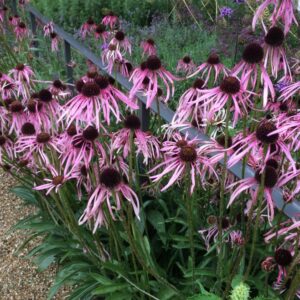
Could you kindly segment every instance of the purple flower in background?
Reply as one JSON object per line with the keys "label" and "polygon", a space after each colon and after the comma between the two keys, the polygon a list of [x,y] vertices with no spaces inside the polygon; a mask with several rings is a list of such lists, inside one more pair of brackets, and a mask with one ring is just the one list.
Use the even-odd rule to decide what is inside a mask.
{"label": "purple flower in background", "polygon": [[245,3],[245,0],[233,0],[233,2],[237,4],[241,4]]}
{"label": "purple flower in background", "polygon": [[282,81],[283,82],[279,82],[274,85],[276,92],[280,92],[285,88],[290,85],[289,84],[289,83]]}
{"label": "purple flower in background", "polygon": [[104,50],[108,48],[108,44],[107,43],[103,43],[101,46],[101,50]]}
{"label": "purple flower in background", "polygon": [[233,9],[229,7],[221,7],[220,10],[220,16],[223,17],[227,17],[225,16],[231,17],[231,16],[233,13]]}

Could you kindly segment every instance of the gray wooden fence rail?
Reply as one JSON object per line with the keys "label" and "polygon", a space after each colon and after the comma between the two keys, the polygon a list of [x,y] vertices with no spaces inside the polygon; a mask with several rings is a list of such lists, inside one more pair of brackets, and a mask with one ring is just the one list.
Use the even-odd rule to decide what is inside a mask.
{"label": "gray wooden fence rail", "polygon": [[[71,35],[55,24],[54,25],[54,30],[57,34],[64,42],[65,58],[68,80],[69,82],[73,81],[72,69],[68,65],[71,59],[71,49],[75,50],[91,61],[104,72],[106,72],[105,66],[100,58],[100,54],[96,55],[84,46]],[[298,219],[300,216],[300,203],[296,200],[284,206],[284,203],[281,190],[277,188],[273,188],[273,197],[275,204],[278,209],[283,209],[285,214],[290,217]],[[26,8],[30,15],[32,33],[36,35],[36,20],[39,20],[42,24],[46,24],[51,21],[30,5],[27,5]],[[143,130],[147,130],[149,124],[150,112],[146,108],[146,98],[141,94],[136,95],[138,96],[140,107],[139,112],[139,116],[141,119]],[[173,117],[174,113],[172,110],[162,103],[160,103],[160,116],[166,123],[170,123]],[[197,130],[192,128],[183,131],[184,133],[188,133],[189,138],[197,138],[203,141],[207,141],[211,138],[201,133]],[[118,73],[114,77],[117,82],[124,88],[127,90],[131,90],[132,84],[125,77]],[[239,178],[242,178],[242,163],[238,163],[229,169],[233,174]],[[255,171],[247,165],[245,172],[245,178],[254,177]],[[155,113],[158,113],[156,104],[154,102],[150,109]],[[225,164],[222,160],[220,163]]]}

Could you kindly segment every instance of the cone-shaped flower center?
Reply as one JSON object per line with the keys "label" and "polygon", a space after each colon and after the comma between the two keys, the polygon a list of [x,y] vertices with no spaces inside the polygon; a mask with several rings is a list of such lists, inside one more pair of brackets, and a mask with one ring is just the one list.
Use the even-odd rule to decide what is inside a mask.
{"label": "cone-shaped flower center", "polygon": [[[264,172],[265,170],[265,179],[264,186],[268,188],[273,188],[276,184],[278,180],[278,175],[276,169],[270,166],[266,166]],[[262,175],[261,170],[257,170],[255,174],[255,178],[258,183],[261,183],[263,173]]]}
{"label": "cone-shaped flower center", "polygon": [[[219,135],[216,139],[216,140],[220,146],[221,145],[223,147],[225,147],[225,136],[226,135],[223,134]],[[230,136],[228,136],[227,142],[227,146],[228,148],[232,146],[232,137]]]}
{"label": "cone-shaped flower center", "polygon": [[135,115],[131,114],[129,115],[128,115],[124,121],[124,127],[129,129],[134,130],[140,129],[141,125],[140,119]]}
{"label": "cone-shaped flower center", "polygon": [[53,39],[54,39],[58,36],[57,35],[55,32],[51,32],[50,34],[50,38]]}
{"label": "cone-shaped flower center", "polygon": [[64,85],[63,84],[58,78],[57,80],[55,80],[53,81],[53,85],[55,88],[62,89]]}
{"label": "cone-shaped flower center", "polygon": [[90,25],[93,25],[94,23],[94,19],[93,21],[92,17],[89,17],[86,23]]}
{"label": "cone-shaped flower center", "polygon": [[34,135],[36,131],[35,132],[35,128],[33,124],[29,122],[27,122],[23,124],[21,130],[22,134],[27,135]]}
{"label": "cone-shaped flower center", "polygon": [[225,217],[223,217],[221,221],[222,229],[226,229],[229,228],[230,224],[229,220]]}
{"label": "cone-shaped flower center", "polygon": [[152,71],[156,71],[160,69],[161,67],[161,61],[157,56],[153,55],[152,55],[148,57],[147,62],[147,68]]}
{"label": "cone-shaped flower center", "polygon": [[76,88],[79,93],[81,93],[82,89],[82,88],[84,85],[84,81],[80,79],[81,80],[76,81]]}
{"label": "cone-shaped flower center", "polygon": [[186,140],[182,139],[180,141],[179,139],[176,143],[176,146],[181,148],[187,146],[188,144]]}
{"label": "cone-shaped flower center", "polygon": [[90,126],[86,128],[83,132],[83,136],[86,140],[93,141],[98,137],[99,133],[97,129],[93,126]]}
{"label": "cone-shaped flower center", "polygon": [[75,125],[73,124],[71,124],[67,129],[67,133],[69,136],[73,136],[77,134],[77,130]]}
{"label": "cone-shaped flower center", "polygon": [[154,46],[155,43],[153,39],[149,38],[148,40],[147,38],[147,43],[153,46]]}
{"label": "cone-shaped flower center", "polygon": [[42,89],[39,93],[39,99],[43,102],[50,102],[52,99],[52,95],[50,91],[46,89]]}
{"label": "cone-shaped flower center", "polygon": [[55,177],[52,179],[53,186],[54,185],[56,186],[63,183],[64,177],[65,176],[59,175]]}
{"label": "cone-shaped flower center", "polygon": [[273,27],[271,28],[270,28],[265,37],[265,42],[269,45],[274,47],[278,47],[282,45],[284,41],[284,32],[278,27]]}
{"label": "cone-shaped flower center", "polygon": [[90,98],[88,97],[93,97],[99,95],[100,91],[100,90],[99,86],[95,83],[91,82],[88,82],[84,84],[81,90],[81,92],[84,96]]}
{"label": "cone-shaped flower center", "polygon": [[262,61],[264,54],[263,48],[258,44],[256,43],[252,43],[248,45],[245,48],[242,56],[244,60],[245,61],[250,64],[260,63]]}
{"label": "cone-shaped flower center", "polygon": [[10,104],[10,108],[11,112],[17,113],[22,111],[23,109],[23,107],[20,101],[14,100],[16,101],[14,101]]}
{"label": "cone-shaped flower center", "polygon": [[240,90],[240,84],[239,80],[235,77],[231,76],[226,76],[228,77],[224,78],[222,82],[221,81],[220,89],[227,94],[233,95],[239,92]]}
{"label": "cone-shaped flower center", "polygon": [[38,110],[39,111],[40,111],[43,105],[41,102],[36,102],[33,100],[29,100],[28,105],[27,103],[27,108],[29,112],[34,113]]}
{"label": "cone-shaped flower center", "polygon": [[102,90],[108,87],[109,86],[109,82],[107,78],[108,77],[102,76],[97,76],[95,79],[95,83],[98,85],[101,90]]}
{"label": "cone-shaped flower center", "polygon": [[50,135],[47,133],[43,132],[38,134],[36,139],[38,143],[43,143],[45,144],[50,141]]}
{"label": "cone-shaped flower center", "polygon": [[0,135],[0,146],[3,146],[6,142],[6,138],[4,136]]}
{"label": "cone-shaped flower center", "polygon": [[274,256],[276,263],[281,266],[287,266],[291,263],[293,258],[291,252],[289,250],[283,249],[277,249]]}
{"label": "cone-shaped flower center", "polygon": [[18,27],[22,29],[25,29],[26,28],[26,24],[23,22],[19,22]]}
{"label": "cone-shaped flower center", "polygon": [[125,38],[125,33],[121,31],[117,31],[115,35],[115,38],[119,41],[123,41]]}
{"label": "cone-shaped flower center", "polygon": [[22,71],[25,69],[25,65],[23,64],[18,64],[15,68],[17,69],[15,70]]}
{"label": "cone-shaped flower center", "polygon": [[100,183],[104,185],[106,187],[112,189],[118,186],[121,182],[122,178],[120,174],[116,169],[109,167],[105,169],[104,169],[100,175]]}
{"label": "cone-shaped flower center", "polygon": [[207,60],[207,62],[208,64],[215,65],[220,63],[220,59],[218,55],[215,53],[211,53]]}
{"label": "cone-shaped flower center", "polygon": [[200,89],[202,89],[205,83],[202,79],[199,78],[195,80],[193,84],[193,88]]}
{"label": "cone-shaped flower center", "polygon": [[207,222],[209,225],[213,225],[217,223],[217,217],[213,215],[211,215],[207,218]]}
{"label": "cone-shaped flower center", "polygon": [[272,135],[268,135],[277,129],[275,125],[270,121],[264,121],[259,124],[256,130],[256,138],[263,143],[267,144],[271,144],[275,143],[278,139],[279,135],[278,133]]}
{"label": "cone-shaped flower center", "polygon": [[105,26],[102,24],[99,25],[98,24],[95,30],[96,33],[101,34],[104,32],[105,32]]}
{"label": "cone-shaped flower center", "polygon": [[197,157],[197,153],[194,147],[190,146],[183,146],[180,151],[180,155],[179,153],[181,160],[183,160],[185,162],[192,162],[196,161]]}
{"label": "cone-shaped flower center", "polygon": [[191,62],[191,58],[188,56],[184,56],[182,60],[183,60],[184,63],[189,64]]}

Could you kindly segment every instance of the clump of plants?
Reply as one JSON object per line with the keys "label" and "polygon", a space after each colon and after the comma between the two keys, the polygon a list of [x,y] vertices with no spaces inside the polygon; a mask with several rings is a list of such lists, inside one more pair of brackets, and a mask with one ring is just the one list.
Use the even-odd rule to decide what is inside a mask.
{"label": "clump of plants", "polygon": [[[140,43],[141,62],[136,66],[130,59],[135,50],[116,13],[109,11],[99,23],[91,17],[81,26],[80,36],[85,43],[99,46],[97,54],[106,68],[101,70],[89,60],[85,72],[73,84],[61,78],[53,80],[39,76],[43,71],[42,58],[30,56],[30,64],[23,58],[31,53],[32,34],[27,25],[26,5],[21,1],[22,17],[12,14],[3,4],[0,11],[1,39],[6,59],[0,70],[0,164],[4,171],[17,178],[21,184],[13,190],[26,202],[39,208],[35,214],[18,223],[15,228],[30,229],[31,239],[42,235],[43,241],[29,253],[42,270],[55,262],[59,264],[59,272],[49,295],[50,300],[63,284],[74,285],[70,299],[190,299],[289,299],[300,298],[298,198],[300,189],[299,148],[299,61],[286,56],[286,40],[292,26],[298,25],[292,0],[272,1],[263,1],[253,14],[253,30],[263,19],[264,10],[268,7],[272,12],[269,27],[262,26],[263,42],[253,41],[244,47],[240,61],[233,66],[225,65],[217,51],[211,51],[205,61],[197,62],[188,54],[178,58],[176,71],[168,69],[160,57],[154,36],[149,36]],[[48,40],[52,53],[59,53],[62,42],[53,24],[39,24],[38,37]],[[117,81],[121,79],[130,82],[130,90],[125,90]],[[178,101],[174,100],[175,89],[184,89]],[[17,56],[10,50],[11,44],[17,48]],[[168,107],[177,108],[173,114]]]}

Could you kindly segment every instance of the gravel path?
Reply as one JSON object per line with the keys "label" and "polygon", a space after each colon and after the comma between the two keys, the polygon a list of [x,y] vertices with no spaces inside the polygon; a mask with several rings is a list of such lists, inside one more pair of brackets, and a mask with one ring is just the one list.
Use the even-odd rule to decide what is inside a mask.
{"label": "gravel path", "polygon": [[[56,271],[54,266],[43,272],[38,272],[36,267],[33,262],[25,258],[25,256],[29,249],[38,244],[38,241],[33,241],[17,256],[15,253],[16,249],[26,240],[26,233],[22,231],[7,232],[16,222],[33,212],[33,208],[22,205],[22,201],[10,193],[10,189],[16,182],[7,174],[0,170],[0,300],[42,300],[47,299],[47,292],[52,283]],[[60,291],[54,299],[60,300],[67,299],[68,289]]]}

